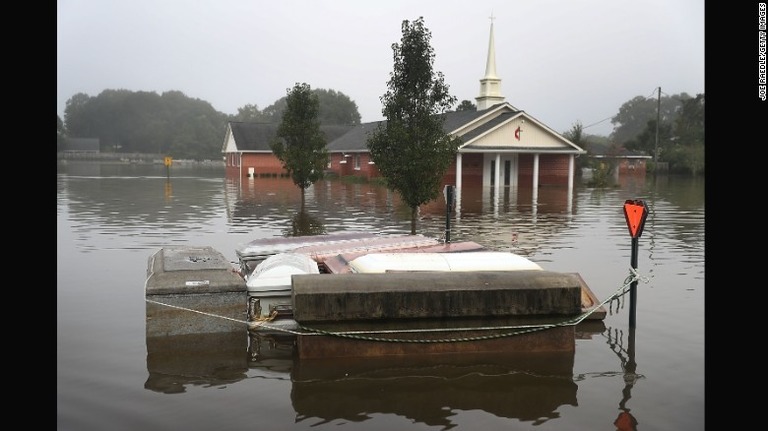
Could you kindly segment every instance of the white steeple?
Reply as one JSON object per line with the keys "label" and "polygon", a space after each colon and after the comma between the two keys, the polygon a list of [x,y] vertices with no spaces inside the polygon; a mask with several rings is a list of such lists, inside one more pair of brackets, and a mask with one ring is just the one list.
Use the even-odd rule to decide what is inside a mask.
{"label": "white steeple", "polygon": [[477,103],[477,110],[484,110],[496,104],[504,102],[505,98],[501,93],[501,81],[496,74],[495,50],[493,26],[493,15],[490,16],[491,22],[489,44],[485,75],[480,81],[480,95],[475,98]]}

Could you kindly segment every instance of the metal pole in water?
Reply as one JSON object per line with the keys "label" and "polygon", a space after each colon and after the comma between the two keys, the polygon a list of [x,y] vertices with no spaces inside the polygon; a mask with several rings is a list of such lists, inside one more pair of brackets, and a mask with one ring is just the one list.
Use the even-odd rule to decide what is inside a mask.
{"label": "metal pole in water", "polygon": [[445,237],[445,243],[450,243],[450,216],[453,205],[454,199],[454,188],[450,185],[446,185],[443,192],[446,203],[446,214]]}
{"label": "metal pole in water", "polygon": [[[629,324],[630,328],[634,328],[636,320],[636,307],[637,285],[637,281],[635,278],[630,285],[630,295]],[[631,267],[636,270],[638,265],[638,238],[633,237],[631,241]]]}
{"label": "metal pole in water", "polygon": [[[647,206],[643,200],[627,200],[624,204],[624,212],[629,232],[632,238],[631,251],[631,266],[636,272],[638,264],[638,251],[639,237],[641,236],[646,218],[648,213]],[[630,328],[634,328],[636,321],[636,311],[637,281],[635,278],[630,285],[630,309],[629,324]]]}
{"label": "metal pole in water", "polygon": [[166,168],[166,173],[168,179],[170,176],[170,167],[172,164],[172,159],[170,156],[166,156],[164,159],[164,164]]}

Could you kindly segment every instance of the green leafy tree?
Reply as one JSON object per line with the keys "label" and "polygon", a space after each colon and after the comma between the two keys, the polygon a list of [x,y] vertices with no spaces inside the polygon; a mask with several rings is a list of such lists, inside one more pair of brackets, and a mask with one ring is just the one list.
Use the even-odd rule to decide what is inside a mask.
{"label": "green leafy tree", "polygon": [[444,132],[445,113],[456,103],[456,98],[450,95],[442,73],[433,70],[435,54],[430,44],[431,32],[425,27],[423,17],[411,22],[407,20],[402,22],[402,42],[392,44],[394,67],[388,82],[388,89],[381,98],[383,106],[382,112],[387,120],[379,124],[367,141],[371,157],[386,180],[387,187],[397,192],[411,210],[411,234],[416,234],[416,221],[419,206],[440,196],[440,188],[443,176],[454,159],[460,143],[460,138],[451,137]]}
{"label": "green leafy tree", "polygon": [[677,95],[657,97],[649,97],[637,96],[623,104],[616,115],[611,119],[614,129],[611,135],[612,141],[620,145],[637,138],[647,127],[648,121],[657,119],[657,110],[660,124],[673,123],[681,111],[683,101],[691,97],[686,93],[682,93]]}
{"label": "green leafy tree", "polygon": [[584,149],[587,149],[582,145],[584,144],[583,140],[584,136],[582,122],[578,121],[573,124],[571,129],[563,133],[563,138],[564,137],[573,143],[579,146]]}
{"label": "green leafy tree", "polygon": [[69,137],[97,137],[97,125],[98,121],[97,117],[98,113],[93,108],[95,104],[91,97],[84,93],[77,93],[66,101],[64,116],[65,127],[68,131]]}
{"label": "green leafy tree", "polygon": [[610,143],[607,137],[596,135],[585,134],[583,124],[579,121],[573,124],[571,129],[563,133],[564,137],[581,148],[587,151],[587,155],[578,157],[575,160],[576,175],[581,176],[583,168],[587,168],[591,169],[591,178],[585,183],[591,187],[605,187],[614,185],[612,164],[604,162],[596,158],[590,157],[596,154],[618,154],[619,150],[618,146]]}
{"label": "green leafy tree", "polygon": [[[67,137],[88,138],[98,138],[101,152],[156,154],[160,156],[171,156],[178,159],[212,160],[221,159],[221,139],[226,129],[227,121],[238,121],[279,123],[287,106],[285,96],[263,111],[255,105],[246,105],[238,109],[238,114],[232,116],[218,112],[206,101],[188,97],[180,91],[167,91],[161,94],[155,92],[106,89],[94,97],[79,92],[67,100],[63,120],[63,129]],[[322,125],[354,125],[360,123],[360,115],[356,104],[340,91],[322,90],[311,90],[320,98],[319,119]],[[61,148],[63,141],[57,141],[57,147]],[[59,139],[65,137],[59,132]]]}
{"label": "green leafy tree", "polygon": [[[356,103],[343,93],[334,90],[318,89],[313,89],[312,93],[318,96],[319,106],[318,118],[321,125],[359,125],[361,121],[361,117]],[[287,106],[287,102],[286,97],[282,97],[263,110],[262,114],[266,122],[279,123]]]}
{"label": "green leafy tree", "polygon": [[178,91],[169,91],[159,95],[154,92],[119,90],[104,90],[94,98],[80,92],[68,100],[65,110],[65,123],[68,136],[99,139],[102,152],[146,153],[172,156],[176,158],[207,159],[221,158],[221,138],[226,127],[226,116],[214,110],[208,102],[191,98]]}
{"label": "green leafy tree", "polygon": [[688,146],[699,145],[703,145],[705,137],[705,99],[704,94],[697,94],[695,98],[688,99],[684,101],[680,113],[675,122],[675,134],[680,144]]}
{"label": "green leafy tree", "polygon": [[457,112],[462,111],[476,111],[476,108],[477,109],[475,104],[468,100],[462,100],[456,109]]}
{"label": "green leafy tree", "polygon": [[64,142],[66,138],[66,131],[64,125],[64,123],[59,115],[57,113],[57,152],[64,150]]}
{"label": "green leafy tree", "polygon": [[268,122],[277,124],[281,121],[283,114],[287,107],[287,98],[284,96],[276,101],[271,105],[268,106],[262,111],[264,115]]}
{"label": "green leafy tree", "polygon": [[322,125],[360,125],[361,118],[356,103],[343,93],[334,90],[318,89],[312,90],[319,97],[319,120]]}
{"label": "green leafy tree", "polygon": [[[562,134],[564,137],[581,148],[589,152],[589,145],[583,131],[583,127],[582,122],[578,121],[573,124],[571,129]],[[576,160],[575,166],[577,174],[581,174],[581,168],[589,167],[589,163],[586,157],[577,157]]]}
{"label": "green leafy tree", "polygon": [[673,125],[672,137],[665,150],[665,161],[669,162],[670,172],[681,173],[688,173],[695,176],[705,171],[705,155],[704,94],[699,94],[694,98],[685,100],[679,115]]}
{"label": "green leafy tree", "polygon": [[329,155],[326,147],[327,143],[318,119],[319,105],[319,98],[306,83],[296,83],[294,87],[287,89],[286,106],[274,140],[270,145],[273,152],[289,173],[293,181],[301,190],[301,206],[304,207],[306,189],[324,176],[323,172],[329,161]]}
{"label": "green leafy tree", "polygon": [[672,127],[671,123],[660,123],[658,129],[658,146],[656,140],[656,127],[657,121],[654,119],[648,121],[645,128],[636,138],[626,142],[624,146],[627,150],[640,151],[653,156],[658,150],[657,161],[665,161],[666,154],[666,149],[670,148],[673,136]]}
{"label": "green leafy tree", "polygon": [[258,109],[258,105],[252,104],[247,104],[242,107],[238,109],[238,113],[231,119],[232,121],[247,122],[268,122],[268,116]]}

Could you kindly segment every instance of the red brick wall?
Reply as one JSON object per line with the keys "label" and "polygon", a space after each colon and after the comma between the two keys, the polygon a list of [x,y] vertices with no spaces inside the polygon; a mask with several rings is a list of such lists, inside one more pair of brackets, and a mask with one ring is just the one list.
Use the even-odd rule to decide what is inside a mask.
{"label": "red brick wall", "polygon": [[243,153],[241,161],[241,167],[235,166],[234,156],[231,161],[229,156],[227,159],[227,173],[236,175],[241,171],[243,177],[248,177],[249,168],[254,168],[254,177],[288,177],[287,171],[283,169],[282,164],[279,159],[270,153]]}
{"label": "red brick wall", "polygon": [[[250,154],[246,153],[242,155],[242,169],[234,165],[235,155],[228,155],[226,165],[227,173],[236,175],[241,171],[243,177],[248,176],[248,167],[253,167],[255,171],[255,177],[276,177],[287,176],[287,172],[283,168],[281,162],[271,153]],[[370,158],[369,153],[358,153],[360,162],[359,169],[355,169],[354,158],[356,154],[350,154],[346,158],[340,153],[332,153],[330,171],[339,176],[356,176],[368,179],[380,177],[381,175],[375,164],[369,164]],[[569,155],[548,155],[544,154],[539,156],[539,185],[566,185],[568,181],[568,171]],[[482,185],[483,155],[478,153],[462,154],[462,187]],[[518,166],[519,170],[518,185],[532,185],[533,165],[533,155],[520,154]],[[455,160],[447,170],[444,180],[444,184],[456,184],[455,172]],[[623,166],[622,171],[636,174],[645,173],[645,161],[641,161],[633,171]],[[346,160],[344,164],[339,162]]]}
{"label": "red brick wall", "polygon": [[[483,154],[473,153],[471,154],[462,154],[462,187],[482,186]],[[444,179],[444,184],[456,185],[456,162],[454,161],[449,168]]]}
{"label": "red brick wall", "polygon": [[[347,153],[348,157],[338,153],[331,153],[331,164],[330,171],[339,176],[354,176],[369,179],[379,177],[380,173],[374,164],[369,164],[370,156],[368,153]],[[355,169],[355,157],[359,157],[359,168]],[[343,159],[347,163],[340,163]]]}
{"label": "red brick wall", "polygon": [[[569,155],[550,155],[544,154],[539,156],[539,185],[567,185],[568,181],[568,177]],[[529,154],[521,154],[518,159],[518,166],[519,172],[518,181],[518,185],[533,185],[533,164],[534,156]]]}

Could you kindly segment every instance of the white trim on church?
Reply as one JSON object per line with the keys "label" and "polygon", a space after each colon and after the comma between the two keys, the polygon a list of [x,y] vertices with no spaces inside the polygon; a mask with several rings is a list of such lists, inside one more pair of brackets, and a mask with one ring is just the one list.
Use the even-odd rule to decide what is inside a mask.
{"label": "white trim on church", "polygon": [[[478,111],[489,111],[450,133],[459,136],[469,135],[459,149],[456,160],[456,188],[462,188],[462,158],[464,154],[483,153],[483,186],[494,185],[498,190],[503,178],[507,179],[503,186],[517,186],[519,167],[519,154],[533,154],[533,183],[534,193],[538,189],[540,154],[568,154],[568,187],[572,190],[574,177],[575,157],[587,152],[535,118],[507,103],[501,92],[501,80],[497,74],[493,20],[491,16],[490,32],[485,74],[480,81],[480,94],[476,99]],[[481,127],[491,124],[479,133],[473,133]]]}

